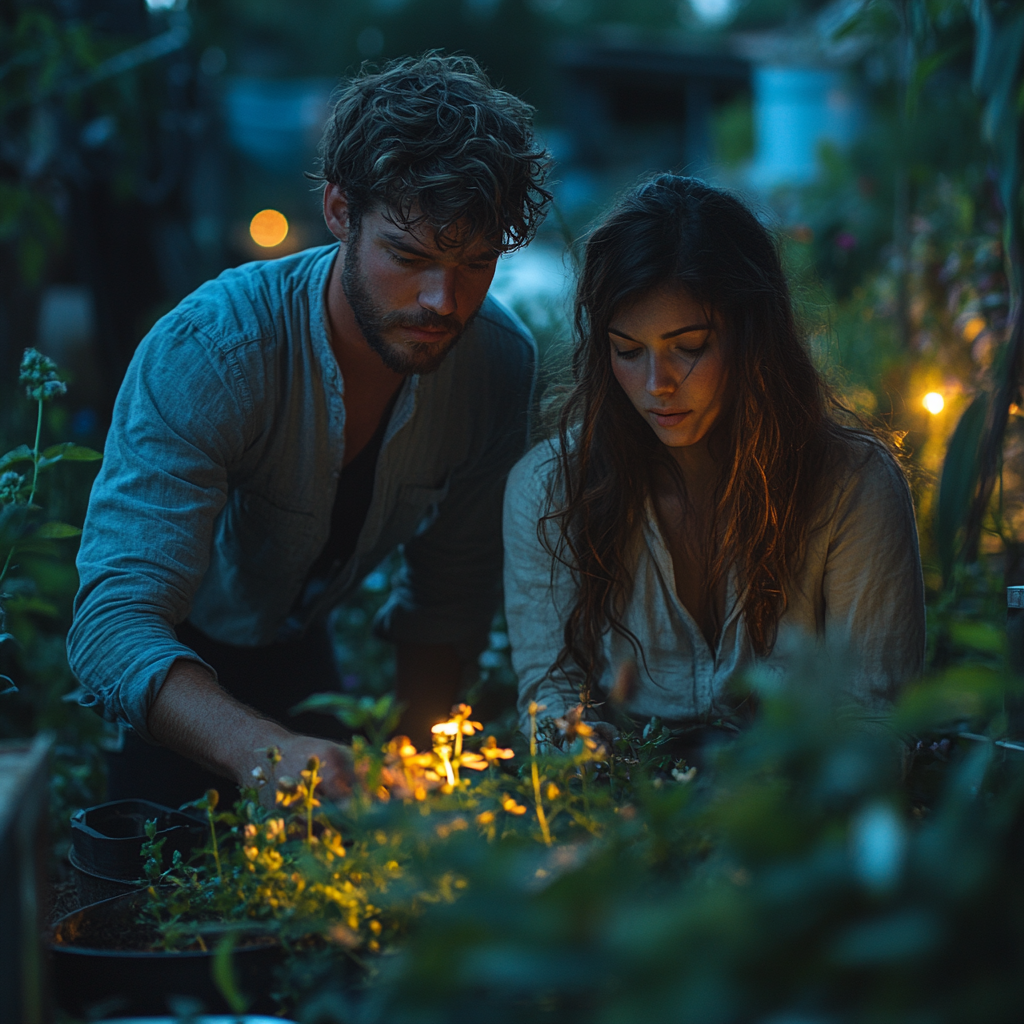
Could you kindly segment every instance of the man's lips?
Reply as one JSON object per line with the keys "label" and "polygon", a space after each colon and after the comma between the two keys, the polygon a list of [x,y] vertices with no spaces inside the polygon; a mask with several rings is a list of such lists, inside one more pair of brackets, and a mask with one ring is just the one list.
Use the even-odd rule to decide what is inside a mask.
{"label": "man's lips", "polygon": [[401,329],[414,340],[421,343],[433,343],[445,340],[453,334],[453,330],[446,328],[428,328],[412,326],[403,326]]}
{"label": "man's lips", "polygon": [[658,425],[664,427],[671,427],[679,424],[690,414],[691,410],[666,410],[650,409],[648,411],[655,420]]}

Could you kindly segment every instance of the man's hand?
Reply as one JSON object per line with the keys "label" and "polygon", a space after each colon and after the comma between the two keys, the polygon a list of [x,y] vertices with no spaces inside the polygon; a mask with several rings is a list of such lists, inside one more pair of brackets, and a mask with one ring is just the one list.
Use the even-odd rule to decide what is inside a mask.
{"label": "man's hand", "polygon": [[[150,710],[147,723],[151,734],[157,742],[242,786],[255,786],[254,769],[262,768],[269,783],[261,789],[261,799],[268,807],[274,804],[274,780],[284,777],[298,778],[312,755],[321,761],[322,793],[332,799],[348,795],[354,775],[351,751],[328,740],[295,734],[236,700],[219,686],[207,669],[195,662],[179,659],[172,666]],[[273,769],[267,753],[272,746],[281,751],[281,760]]]}
{"label": "man's hand", "polygon": [[247,780],[242,780],[240,784],[252,786],[258,781],[252,774],[254,769],[261,768],[267,781],[260,791],[261,803],[270,809],[276,805],[276,783],[284,779],[299,780],[301,771],[306,769],[310,758],[317,757],[319,761],[318,772],[322,781],[316,792],[328,799],[338,800],[350,795],[355,773],[351,749],[328,740],[301,735],[290,734],[286,739],[275,744],[280,753],[280,762],[272,766],[265,750],[256,751],[257,758],[249,772]]}

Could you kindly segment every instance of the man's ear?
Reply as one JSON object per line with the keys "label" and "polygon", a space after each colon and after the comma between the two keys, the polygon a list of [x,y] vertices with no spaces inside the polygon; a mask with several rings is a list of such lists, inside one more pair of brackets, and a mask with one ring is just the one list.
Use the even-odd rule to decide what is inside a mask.
{"label": "man's ear", "polygon": [[348,201],[346,196],[339,186],[328,182],[325,186],[323,196],[323,209],[326,225],[333,235],[341,242],[347,243],[350,235],[349,212]]}

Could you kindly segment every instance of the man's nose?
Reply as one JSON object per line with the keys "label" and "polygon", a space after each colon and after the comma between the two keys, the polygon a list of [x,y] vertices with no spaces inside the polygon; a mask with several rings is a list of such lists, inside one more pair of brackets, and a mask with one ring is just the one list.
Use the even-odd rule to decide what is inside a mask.
{"label": "man's nose", "polygon": [[441,316],[448,316],[457,312],[456,278],[457,268],[451,267],[436,267],[426,273],[426,279],[421,288],[418,301],[421,306],[431,310]]}

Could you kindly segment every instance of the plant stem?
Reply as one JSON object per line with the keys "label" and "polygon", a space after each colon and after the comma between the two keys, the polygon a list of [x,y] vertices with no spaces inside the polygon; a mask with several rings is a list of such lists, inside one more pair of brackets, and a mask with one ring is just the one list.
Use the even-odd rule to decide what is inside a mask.
{"label": "plant stem", "polygon": [[40,458],[39,449],[43,416],[43,400],[39,398],[35,439],[33,451],[33,475],[32,484],[28,501],[29,506],[33,501],[36,493]]}
{"label": "plant stem", "polygon": [[305,799],[307,823],[307,843],[311,846],[313,842],[313,817],[314,795],[315,789],[320,780],[317,770],[318,765],[314,764],[310,769],[310,775],[306,789]]}
{"label": "plant stem", "polygon": [[531,727],[530,735],[531,773],[535,799],[536,816],[540,825],[543,838],[546,845],[551,846],[551,838],[548,824],[541,797],[539,774],[536,759],[537,748],[536,737],[536,712],[531,709],[530,716]]}
{"label": "plant stem", "polygon": [[543,838],[546,845],[550,846],[552,842],[545,812],[542,803],[539,775],[535,759],[531,767],[533,785],[537,818],[541,828]]}
{"label": "plant stem", "polygon": [[207,812],[211,835],[212,850],[217,869],[218,878],[222,878],[222,872],[217,839],[215,829],[213,808],[207,806]]}
{"label": "plant stem", "polygon": [[[33,480],[27,504],[31,506],[35,496],[37,485],[39,465],[39,448],[41,436],[41,430],[43,415],[43,400],[39,398],[36,431],[33,452]],[[16,547],[16,543],[12,543],[0,572],[0,584],[2,584],[8,572]]]}

